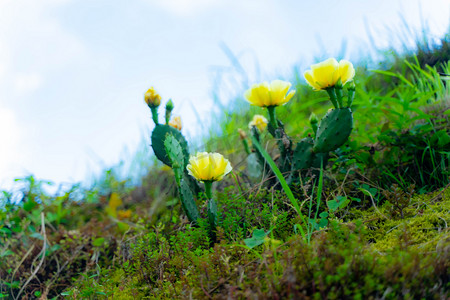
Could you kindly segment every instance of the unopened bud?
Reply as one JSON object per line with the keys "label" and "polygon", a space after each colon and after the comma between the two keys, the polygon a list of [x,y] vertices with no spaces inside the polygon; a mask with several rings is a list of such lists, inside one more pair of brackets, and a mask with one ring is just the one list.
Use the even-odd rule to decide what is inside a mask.
{"label": "unopened bud", "polygon": [[316,135],[318,128],[318,120],[317,116],[313,113],[311,113],[309,120],[311,127],[314,133],[314,135]]}
{"label": "unopened bud", "polygon": [[166,108],[165,106],[166,112],[168,112],[166,111],[170,112],[174,109],[174,105],[171,99],[169,99],[169,100],[166,104]]}
{"label": "unopened bud", "polygon": [[347,89],[349,90],[347,91],[355,91],[356,89],[356,87],[354,81],[351,81],[348,85]]}
{"label": "unopened bud", "polygon": [[241,140],[243,140],[247,138],[247,133],[246,135],[245,131],[240,128],[238,130],[239,135]]}
{"label": "unopened bud", "polygon": [[348,98],[347,103],[347,107],[351,107],[352,106],[355,95],[356,87],[355,88],[355,84],[352,80],[348,86],[347,91],[348,89],[347,98]]}
{"label": "unopened bud", "polygon": [[268,121],[264,116],[260,115],[254,115],[253,119],[252,120],[249,124],[249,128],[251,129],[254,126],[261,132],[267,127]]}
{"label": "unopened bud", "polygon": [[339,78],[336,83],[335,86],[336,89],[341,89],[343,88],[343,84],[341,78]]}
{"label": "unopened bud", "polygon": [[180,132],[182,128],[182,126],[181,117],[177,116],[173,118],[174,119],[169,122],[169,125],[179,130]]}
{"label": "unopened bud", "polygon": [[316,124],[318,123],[318,119],[316,115],[313,113],[312,112],[309,118],[310,125],[311,124]]}
{"label": "unopened bud", "polygon": [[155,108],[159,106],[161,102],[161,96],[157,93],[153,87],[151,87],[144,95],[144,99],[147,104],[150,108]]}

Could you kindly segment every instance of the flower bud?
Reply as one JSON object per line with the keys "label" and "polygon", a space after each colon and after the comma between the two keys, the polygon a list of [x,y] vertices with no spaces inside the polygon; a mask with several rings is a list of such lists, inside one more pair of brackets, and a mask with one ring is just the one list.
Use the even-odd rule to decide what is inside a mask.
{"label": "flower bud", "polygon": [[318,120],[317,116],[313,113],[311,113],[309,120],[311,127],[314,133],[314,135],[316,135],[318,128]]}
{"label": "flower bud", "polygon": [[251,129],[254,125],[261,132],[267,127],[268,121],[264,116],[260,115],[254,115],[253,119],[252,120],[249,124],[249,128]]}
{"label": "flower bud", "polygon": [[351,107],[355,96],[356,86],[355,88],[355,84],[352,80],[349,85],[347,89],[348,91],[348,97],[347,106],[350,107]]}
{"label": "flower bud", "polygon": [[243,140],[247,138],[247,135],[246,135],[245,131],[240,128],[238,130],[239,135],[241,140]]}
{"label": "flower bud", "polygon": [[348,88],[347,86],[348,91],[355,91],[356,89],[356,87],[354,81],[351,81],[348,86]]}
{"label": "flower bud", "polygon": [[166,112],[170,112],[174,109],[174,105],[171,99],[169,99],[169,100],[166,104],[166,108],[165,106]]}
{"label": "flower bud", "polygon": [[311,124],[316,124],[318,123],[318,119],[316,115],[313,113],[312,112],[309,118],[310,125]]}
{"label": "flower bud", "polygon": [[155,108],[159,106],[161,102],[161,96],[157,93],[153,87],[151,87],[144,95],[144,99],[147,104],[150,108]]}
{"label": "flower bud", "polygon": [[174,117],[172,121],[169,122],[169,125],[175,128],[180,131],[181,131],[182,127],[181,117],[177,116],[175,117]]}

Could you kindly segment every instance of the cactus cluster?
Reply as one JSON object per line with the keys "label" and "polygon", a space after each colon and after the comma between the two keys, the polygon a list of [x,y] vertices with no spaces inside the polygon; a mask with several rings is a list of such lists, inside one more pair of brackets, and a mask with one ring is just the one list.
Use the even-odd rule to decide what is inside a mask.
{"label": "cactus cluster", "polygon": [[[353,127],[353,120],[351,108],[333,108],[319,122],[314,138],[310,137],[304,138],[298,142],[292,151],[292,143],[289,137],[282,130],[282,134],[277,134],[278,146],[280,150],[280,155],[278,163],[279,169],[285,174],[290,172],[292,179],[296,178],[300,171],[312,168],[314,169],[326,167],[329,157],[329,153],[335,150],[344,144],[348,139]],[[314,124],[311,124],[314,129]]]}
{"label": "cactus cluster", "polygon": [[193,178],[187,174],[186,167],[189,161],[189,151],[188,144],[186,140],[179,130],[169,125],[173,104],[170,99],[166,106],[165,119],[165,124],[158,123],[157,112],[158,106],[149,106],[152,111],[153,120],[156,125],[151,135],[151,146],[157,158],[162,162],[173,169],[178,190],[182,206],[190,222],[195,223],[200,216],[198,208],[194,197],[200,190],[199,186]]}
{"label": "cactus cluster", "polygon": [[[261,85],[255,85],[251,90],[246,92],[247,100],[253,105],[256,101],[252,98],[257,98],[259,106],[267,108],[270,121],[267,128],[270,134],[276,139],[280,155],[277,161],[278,168],[284,175],[291,174],[289,178],[292,182],[304,170],[326,167],[330,153],[345,144],[351,133],[353,126],[353,117],[351,107],[355,93],[355,86],[352,81],[354,74],[353,66],[347,61],[336,62],[333,58],[315,66],[313,69],[335,67],[335,74],[341,74],[337,76],[326,76],[320,79],[320,76],[324,76],[323,72],[308,71],[304,73],[307,81],[314,89],[327,91],[334,108],[329,110],[323,118],[319,121],[315,114],[311,114],[310,121],[313,135],[302,139],[295,145],[289,136],[285,133],[283,123],[276,118],[275,111],[277,105],[265,106],[266,101],[261,100]],[[257,170],[254,165],[256,157],[261,169],[270,173],[270,169],[265,167],[266,163],[258,149],[254,147],[255,155],[249,154],[247,161],[252,170]],[[278,91],[269,90],[268,95],[269,99],[273,93],[280,95],[287,92],[290,85],[278,83],[269,85],[284,87]],[[258,129],[254,125],[251,129],[252,136],[259,142],[260,138]],[[350,82],[347,88],[347,100],[344,104],[344,96],[343,87],[346,82]],[[253,97],[255,93],[259,98]]]}
{"label": "cactus cluster", "polygon": [[173,169],[180,199],[183,210],[191,223],[196,224],[201,216],[194,195],[198,195],[201,190],[196,180],[204,183],[207,200],[207,217],[210,227],[210,238],[213,243],[216,238],[216,228],[218,221],[218,207],[216,202],[212,196],[212,183],[219,180],[232,170],[228,160],[224,159],[223,156],[217,153],[211,153],[201,152],[194,156],[190,157],[188,145],[187,141],[181,133],[181,120],[176,118],[171,122],[171,113],[174,107],[173,102],[169,100],[166,106],[165,117],[165,124],[160,124],[158,118],[158,105],[148,105],[151,110],[155,127],[151,135],[151,146],[157,158],[166,165]]}

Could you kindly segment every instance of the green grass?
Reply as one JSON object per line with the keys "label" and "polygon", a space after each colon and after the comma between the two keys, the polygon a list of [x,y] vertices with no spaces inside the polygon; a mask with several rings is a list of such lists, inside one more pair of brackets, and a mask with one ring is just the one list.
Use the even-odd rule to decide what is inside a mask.
{"label": "green grass", "polygon": [[[348,142],[332,153],[327,167],[302,177],[302,181],[290,182],[288,174],[281,174],[276,165],[278,152],[276,142],[266,133],[261,134],[261,144],[254,143],[266,157],[271,171],[263,178],[254,178],[248,171],[245,152],[237,132],[238,128],[246,129],[253,115],[266,113],[262,109],[251,107],[239,96],[214,117],[219,125],[202,137],[203,150],[220,152],[233,163],[233,175],[216,184],[215,197],[219,205],[216,244],[211,243],[204,196],[197,197],[197,203],[203,217],[195,227],[189,224],[179,202],[173,172],[145,156],[143,150],[128,166],[149,171],[141,177],[126,176],[124,164],[106,171],[89,189],[77,184],[58,195],[49,195],[44,188],[49,183],[30,176],[19,180],[23,190],[13,195],[5,191],[1,194],[0,225],[0,298],[12,299],[48,297],[74,299],[112,299],[238,298],[289,298],[340,299],[344,298],[429,299],[448,297],[450,200],[449,185],[450,145],[449,128],[450,86],[442,73],[450,74],[447,35],[439,46],[420,46],[413,57],[410,52],[396,55],[382,64],[383,69],[368,69],[362,64],[357,68],[353,131]],[[313,92],[295,73],[291,81],[298,92],[289,103],[277,109],[277,116],[284,122],[286,132],[296,141],[312,133],[308,120],[311,111],[322,117],[330,107],[326,92]],[[438,65],[425,66],[436,56]],[[254,243],[249,246],[245,241],[252,237]]]}

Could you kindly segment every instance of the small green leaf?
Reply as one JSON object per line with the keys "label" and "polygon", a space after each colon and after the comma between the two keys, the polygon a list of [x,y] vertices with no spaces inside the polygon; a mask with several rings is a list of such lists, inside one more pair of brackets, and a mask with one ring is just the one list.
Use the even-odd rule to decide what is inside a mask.
{"label": "small green leaf", "polygon": [[39,239],[40,240],[44,240],[43,236],[39,233],[37,232],[33,232],[35,233],[30,234],[30,237]]}
{"label": "small green leaf", "polygon": [[62,292],[61,295],[64,296],[70,296],[74,293],[73,292],[69,290],[70,291],[64,292]]}
{"label": "small green leaf", "polygon": [[322,218],[327,218],[329,216],[328,212],[323,212],[318,215]]}
{"label": "small green leaf", "polygon": [[5,257],[13,254],[15,253],[10,250],[5,250],[4,252],[0,253],[0,257]]}
{"label": "small green leaf", "polygon": [[8,234],[11,234],[11,230],[5,227],[4,227],[0,229],[0,232],[10,235]]}
{"label": "small green leaf", "polygon": [[37,204],[34,200],[30,200],[26,202],[23,205],[23,209],[28,212],[30,212]]}
{"label": "small green leaf", "polygon": [[328,224],[328,219],[324,218],[317,220],[311,218],[310,217],[309,222],[313,227],[315,230],[319,230],[327,226]]}
{"label": "small green leaf", "polygon": [[103,245],[105,241],[105,238],[101,237],[99,238],[95,238],[97,239],[93,240],[92,245],[96,247],[99,247]]}
{"label": "small green leaf", "polygon": [[331,212],[333,212],[341,208],[344,208],[350,201],[345,197],[341,196],[337,196],[336,199],[328,201],[327,204],[328,207]]}
{"label": "small green leaf", "polygon": [[49,252],[53,252],[59,250],[61,247],[62,246],[58,244],[54,244],[56,245],[51,246],[49,250],[51,251]]}
{"label": "small green leaf", "polygon": [[270,233],[270,230],[267,232],[264,231],[264,229],[255,229],[253,232],[252,237],[244,240],[245,244],[250,248],[253,248],[264,243],[264,240],[266,236]]}
{"label": "small green leaf", "polygon": [[124,233],[124,232],[128,231],[130,227],[127,223],[121,222],[117,222],[118,227],[120,232]]}

